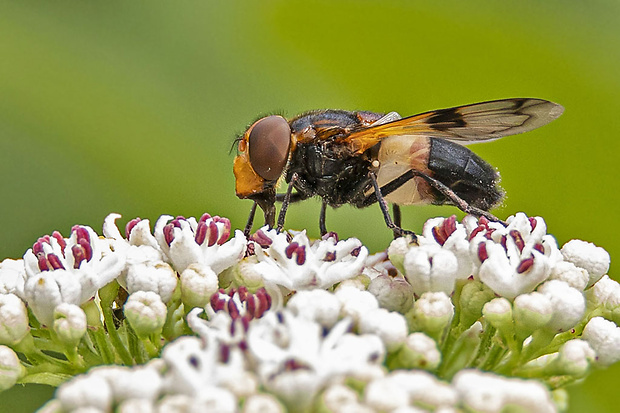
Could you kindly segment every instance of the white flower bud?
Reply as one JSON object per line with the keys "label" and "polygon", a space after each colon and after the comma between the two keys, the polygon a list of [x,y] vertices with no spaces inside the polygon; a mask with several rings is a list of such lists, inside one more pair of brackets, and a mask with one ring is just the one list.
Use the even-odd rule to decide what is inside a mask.
{"label": "white flower bud", "polygon": [[6,259],[0,262],[0,294],[15,294],[23,299],[23,292],[26,274],[23,259],[16,260]]}
{"label": "white flower bud", "polygon": [[76,377],[60,386],[56,392],[56,396],[62,404],[64,411],[71,411],[83,408],[92,407],[100,409],[103,411],[111,411],[114,400],[112,391],[106,379],[96,375],[89,374]]}
{"label": "white flower bud", "polygon": [[[367,404],[380,411],[390,411],[399,407],[408,407],[410,403],[427,407],[430,410],[434,411],[440,408],[454,406],[457,402],[457,394],[447,383],[439,381],[436,377],[429,373],[424,371],[410,371],[398,370],[391,373],[384,378],[371,382],[367,387],[365,393],[365,399]],[[381,395],[382,390],[385,391],[383,398]],[[395,406],[390,408],[385,408],[391,405]],[[390,400],[393,395],[395,400]]]}
{"label": "white flower bud", "polygon": [[438,348],[436,341],[423,333],[416,332],[409,335],[397,355],[399,368],[414,369],[432,370],[436,369],[441,361],[441,353]]}
{"label": "white flower bud", "polygon": [[404,407],[409,405],[410,396],[408,393],[406,388],[394,385],[393,381],[387,377],[381,379],[375,380],[371,382],[365,387],[364,394],[365,403],[377,411],[391,411],[400,407]]}
{"label": "white flower bud", "polygon": [[460,298],[458,303],[460,306],[460,323],[464,328],[468,328],[470,326],[482,316],[482,309],[484,304],[496,297],[495,296],[494,292],[482,282],[474,280],[470,280],[464,284],[461,290]]}
{"label": "white flower bud", "polygon": [[596,355],[595,351],[591,348],[587,341],[576,339],[567,341],[560,349],[557,362],[561,369],[561,374],[571,375],[575,377],[582,377],[588,372],[590,365],[595,359]]}
{"label": "white flower bud", "polygon": [[415,293],[420,295],[427,291],[434,292],[444,292],[450,295],[454,290],[458,267],[456,256],[448,250],[442,248],[436,244],[428,244],[410,248],[404,258],[403,266],[405,271],[405,277],[412,286]]}
{"label": "white flower bud", "polygon": [[372,293],[377,299],[381,307],[391,311],[396,311],[405,313],[412,308],[414,295],[413,288],[405,279],[399,277],[395,278],[388,275],[379,275],[371,281],[368,287],[368,291]]}
{"label": "white flower bud", "polygon": [[54,310],[56,306],[64,302],[79,305],[81,296],[81,286],[79,281],[74,274],[66,270],[56,270],[52,271],[45,271],[34,275],[28,278],[25,285],[24,290],[25,297],[29,306],[39,321],[46,326],[52,326]]}
{"label": "white flower bud", "polygon": [[334,293],[342,305],[341,312],[343,316],[350,316],[357,321],[367,312],[379,308],[378,301],[372,294],[367,291],[361,291],[356,288],[348,286],[339,286]]}
{"label": "white flower bud", "polygon": [[393,240],[388,248],[388,257],[391,262],[401,273],[405,273],[403,265],[404,258],[409,249],[410,245],[410,240],[406,237],[400,237]]}
{"label": "white flower bud", "polygon": [[325,327],[330,328],[335,325],[339,318],[341,308],[341,304],[338,298],[333,294],[325,290],[319,289],[307,290],[297,292],[287,303],[287,308],[294,314],[298,316],[318,323]]}
{"label": "white flower bud", "polygon": [[162,261],[154,263],[143,263],[130,265],[127,271],[126,278],[126,288],[129,294],[139,291],[151,291],[159,295],[162,301],[166,303],[170,300],[177,284],[177,275],[170,265]]}
{"label": "white flower bud", "polygon": [[592,285],[602,277],[609,270],[610,262],[610,255],[606,250],[591,243],[575,239],[568,242],[562,247],[561,252],[565,260],[570,262],[577,266],[586,270],[590,276],[588,286]]}
{"label": "white flower bud", "polygon": [[512,309],[510,302],[506,298],[500,297],[492,300],[485,304],[483,308],[483,314],[488,322],[498,330],[503,333],[508,333],[512,332],[514,328],[513,324]]}
{"label": "white flower bud", "polygon": [[126,400],[119,404],[115,412],[116,413],[155,413],[155,407],[153,401],[145,399],[130,399]]}
{"label": "white flower bud", "polygon": [[612,279],[607,275],[605,275],[590,288],[586,293],[590,305],[596,308],[602,305],[605,309],[614,310],[620,306],[620,283]]}
{"label": "white flower bud", "polygon": [[552,267],[550,277],[549,275],[549,280],[557,280],[564,281],[572,287],[582,291],[585,289],[589,281],[589,275],[587,271],[582,268],[576,266],[572,263],[567,261],[560,261]]}
{"label": "white flower bud", "polygon": [[261,393],[257,394],[254,394],[248,397],[244,403],[242,413],[261,413],[265,412],[274,413],[285,413],[285,409],[283,405],[279,402],[277,398],[272,395],[266,393],[262,394]]}
{"label": "white flower bud", "polygon": [[321,396],[322,407],[328,411],[338,413],[342,412],[345,406],[353,406],[358,407],[359,405],[358,395],[353,389],[343,384],[333,384],[327,387]]}
{"label": "white flower bud", "polygon": [[79,342],[86,332],[87,326],[87,320],[85,312],[80,307],[73,304],[66,303],[62,303],[54,310],[54,319],[53,328],[60,340],[65,344],[74,348]]}
{"label": "white flower bud", "polygon": [[473,370],[462,370],[452,379],[453,386],[458,392],[467,411],[473,411],[489,413],[496,412],[498,413],[513,409],[535,413],[553,413],[557,411],[545,386],[540,382],[532,380],[525,380],[514,378],[510,379],[490,373],[485,373]]}
{"label": "white flower bud", "polygon": [[183,394],[175,394],[164,397],[158,404],[156,410],[157,413],[211,412],[224,413],[234,413],[238,411],[237,405],[237,401],[231,393],[223,389],[212,387],[213,388],[204,389],[201,397],[190,396]]}
{"label": "white flower bud", "polygon": [[138,335],[143,336],[158,332],[164,325],[166,318],[167,310],[166,306],[161,299],[156,293],[149,291],[139,291],[130,295],[124,307],[124,315]]}
{"label": "white flower bud", "polygon": [[10,348],[0,344],[0,392],[8,389],[15,385],[18,379],[23,376],[26,372],[25,368],[21,365],[20,361],[16,353]]}
{"label": "white flower bud", "polygon": [[241,285],[245,286],[250,290],[255,290],[265,285],[262,275],[253,268],[258,263],[258,259],[256,255],[252,255],[243,259],[235,266],[231,268],[233,278],[236,285]]}
{"label": "white flower bud", "polygon": [[191,264],[181,273],[180,280],[181,292],[182,300],[186,308],[189,309],[196,307],[203,308],[208,304],[211,297],[218,289],[218,278],[214,271],[209,267],[201,264]]}
{"label": "white flower bud", "polygon": [[363,334],[374,334],[378,336],[385,345],[388,351],[392,351],[400,347],[407,337],[408,331],[407,323],[405,317],[399,313],[395,312],[390,312],[385,309],[379,308],[366,312],[360,319],[358,323],[359,332]]}
{"label": "white flower bud", "polygon": [[528,336],[534,331],[546,325],[551,319],[553,315],[553,307],[550,298],[539,292],[534,292],[527,294],[522,294],[516,297],[513,304],[513,315],[515,322],[516,330],[521,340]]}
{"label": "white flower bud", "polygon": [[566,331],[575,326],[581,319],[585,312],[585,298],[582,292],[576,289],[571,287],[565,282],[556,280],[552,280],[546,282],[539,287],[538,291],[548,297],[551,303],[553,310],[553,315],[546,327],[552,330],[558,332]]}
{"label": "white flower bud", "polygon": [[594,317],[589,321],[585,327],[582,335],[582,339],[587,341],[588,343],[596,353],[596,359],[598,364],[605,367],[620,361],[620,328],[616,324],[601,317]]}
{"label": "white flower bud", "polygon": [[29,333],[29,322],[26,308],[22,300],[13,294],[0,294],[0,344],[13,345],[18,343]]}
{"label": "white flower bud", "polygon": [[136,399],[149,400],[151,403],[158,398],[162,389],[162,377],[156,368],[150,364],[131,367],[113,366],[102,366],[96,367],[90,370],[89,375],[104,378],[107,382],[112,392],[113,400],[117,403],[122,401]]}
{"label": "white flower bud", "polygon": [[416,327],[436,339],[450,323],[454,314],[454,307],[449,297],[444,292],[425,292],[414,304],[413,314]]}

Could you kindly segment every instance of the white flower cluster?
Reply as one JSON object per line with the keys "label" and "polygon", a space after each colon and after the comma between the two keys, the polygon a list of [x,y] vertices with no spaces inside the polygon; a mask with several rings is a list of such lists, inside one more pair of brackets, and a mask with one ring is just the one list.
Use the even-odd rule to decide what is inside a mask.
{"label": "white flower cluster", "polygon": [[[204,214],[200,219],[162,216],[151,230],[148,220],[129,220],[123,237],[115,224],[120,215],[112,214],[105,220],[102,238],[88,227],[75,226],[67,239],[57,233],[39,238],[23,259],[0,262],[0,391],[20,382],[37,382],[59,386],[56,397],[42,409],[47,412],[253,411],[396,412],[522,411],[551,412],[559,410],[564,385],[583,379],[594,366],[606,367],[620,360],[620,286],[606,275],[611,258],[602,248],[574,239],[560,249],[541,218],[529,218],[521,213],[507,219],[507,225],[469,216],[459,223],[455,217],[429,219],[416,243],[405,237],[394,240],[386,251],[371,256],[358,239],[339,240],[333,233],[313,242],[302,232],[281,233],[264,227],[247,239],[240,230],[232,233],[229,219]],[[71,375],[79,376],[62,384]]]}

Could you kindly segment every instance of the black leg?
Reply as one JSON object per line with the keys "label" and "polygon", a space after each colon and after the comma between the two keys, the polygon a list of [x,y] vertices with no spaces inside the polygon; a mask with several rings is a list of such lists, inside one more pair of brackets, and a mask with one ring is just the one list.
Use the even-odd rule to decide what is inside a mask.
{"label": "black leg", "polygon": [[[397,178],[384,185],[381,189],[381,193],[383,197],[388,195],[398,189],[407,182],[415,177],[415,174],[413,170],[409,170]],[[369,206],[378,201],[374,193],[365,197],[361,204],[362,208],[363,207]]]}
{"label": "black leg", "polygon": [[385,221],[387,226],[393,231],[395,238],[402,236],[411,235],[413,239],[412,242],[417,242],[417,237],[414,232],[402,229],[400,226],[395,225],[389,213],[388,207],[377,181],[374,173],[370,171],[369,176],[372,182],[374,189],[376,198],[379,205],[384,216]]}
{"label": "black leg", "polygon": [[257,206],[257,202],[255,201],[252,206],[250,212],[244,231],[244,235],[248,238],[250,234],[252,227],[254,219]]}
{"label": "black leg", "polygon": [[326,221],[326,210],[327,204],[323,199],[320,213],[319,224],[321,236],[325,235],[327,233],[325,219]]}
{"label": "black leg", "polygon": [[504,225],[507,225],[507,223],[499,219],[489,212],[476,207],[471,206],[468,202],[459,197],[454,191],[438,180],[418,171],[414,171],[415,175],[422,177],[425,180],[435,189],[452,201],[459,209],[466,213],[478,216],[483,216],[492,221],[500,222]]}
{"label": "black leg", "polygon": [[283,199],[282,204],[278,218],[276,231],[280,232],[284,225],[286,212],[290,203],[291,194],[294,184],[298,177],[298,175],[296,172],[292,174],[289,185]]}
{"label": "black leg", "polygon": [[392,205],[393,211],[393,216],[394,224],[398,227],[402,227],[401,222],[401,213],[400,206],[396,204],[394,204]]}
{"label": "black leg", "polygon": [[[297,202],[302,201],[308,198],[308,196],[300,192],[295,192],[297,193],[291,193],[289,200],[289,203],[293,203]],[[276,201],[279,202],[283,202],[286,195],[286,193],[282,194],[276,194]]]}

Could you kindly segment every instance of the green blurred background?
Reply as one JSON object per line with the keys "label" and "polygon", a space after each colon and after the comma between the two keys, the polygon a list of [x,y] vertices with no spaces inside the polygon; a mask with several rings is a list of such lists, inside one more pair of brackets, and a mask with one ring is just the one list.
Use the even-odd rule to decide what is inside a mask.
{"label": "green blurred background", "polygon": [[[565,105],[565,114],[551,125],[524,135],[471,147],[501,171],[508,199],[496,213],[502,218],[519,211],[543,216],[560,245],[574,237],[595,242],[616,257],[620,254],[620,240],[612,233],[617,223],[620,115],[620,5],[614,1],[527,1],[512,2],[452,1],[435,2],[401,1],[120,2],[3,2],[0,6],[0,220],[0,257],[20,257],[38,236],[58,230],[67,235],[73,223],[87,224],[100,231],[103,218],[112,211],[124,214],[123,223],[136,216],[153,220],[162,214],[197,216],[206,211],[229,217],[236,228],[244,226],[251,203],[235,198],[230,149],[234,137],[259,115],[278,112],[291,116],[310,109],[327,108],[398,111],[403,115],[485,100],[512,97],[542,97]],[[328,228],[346,236],[359,236],[373,252],[386,247],[391,238],[377,206],[359,211],[347,206],[328,212]],[[620,404],[620,367],[594,373],[584,384],[571,388],[571,411],[613,412]],[[53,395],[51,389],[35,386],[15,389],[0,395],[0,411],[29,412]],[[312,200],[291,207],[286,227],[309,228],[311,236],[318,235],[319,202]],[[453,207],[405,207],[404,226],[417,231],[428,217],[456,213]]]}

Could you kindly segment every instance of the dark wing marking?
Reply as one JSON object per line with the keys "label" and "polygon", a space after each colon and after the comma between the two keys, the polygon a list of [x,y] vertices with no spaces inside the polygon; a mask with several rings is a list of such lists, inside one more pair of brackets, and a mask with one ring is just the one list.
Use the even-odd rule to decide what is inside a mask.
{"label": "dark wing marking", "polygon": [[505,136],[517,134],[529,131],[545,125],[560,116],[564,110],[562,106],[545,100],[529,98],[517,98],[485,102],[451,108],[432,111],[420,114],[353,132],[345,138],[358,152],[362,152],[388,136],[399,135],[410,135],[440,137],[464,145],[477,142],[494,140]]}

